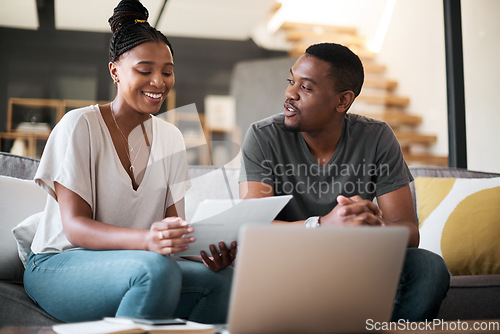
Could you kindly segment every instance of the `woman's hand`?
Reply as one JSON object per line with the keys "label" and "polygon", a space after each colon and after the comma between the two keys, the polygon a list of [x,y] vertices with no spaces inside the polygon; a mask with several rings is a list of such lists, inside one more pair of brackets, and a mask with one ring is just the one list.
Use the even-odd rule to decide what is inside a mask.
{"label": "woman's hand", "polygon": [[184,236],[187,234],[191,233],[195,230],[188,225],[186,221],[178,217],[168,217],[160,221],[153,223],[149,231],[146,236],[146,250],[153,251],[163,255],[171,254],[183,251],[189,248],[188,244],[194,242],[195,238],[191,236]]}
{"label": "woman's hand", "polygon": [[233,241],[229,250],[223,241],[219,243],[220,254],[215,245],[210,245],[211,257],[208,256],[205,251],[201,251],[201,256],[207,268],[215,272],[217,272],[224,269],[232,264],[236,256],[237,250],[237,242]]}

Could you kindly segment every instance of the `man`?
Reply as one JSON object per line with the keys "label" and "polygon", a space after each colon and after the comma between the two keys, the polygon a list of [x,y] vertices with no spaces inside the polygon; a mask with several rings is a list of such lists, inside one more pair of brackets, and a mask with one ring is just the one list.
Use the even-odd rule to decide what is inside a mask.
{"label": "man", "polygon": [[[373,226],[406,226],[410,231],[408,247],[399,287],[392,314],[392,320],[404,319],[414,321],[434,318],[448,289],[449,283],[449,274],[442,258],[425,250],[417,249],[419,242],[419,231],[409,185],[413,179],[405,162],[399,145],[391,129],[386,123],[347,112],[361,90],[364,78],[362,63],[358,57],[346,47],[331,43],[311,45],[290,70],[283,112],[253,124],[246,134],[242,149],[242,169],[240,177],[240,198],[253,198],[289,194],[295,196],[276,218],[278,222],[300,223],[307,227],[368,225]],[[371,201],[376,197],[378,206]]]}

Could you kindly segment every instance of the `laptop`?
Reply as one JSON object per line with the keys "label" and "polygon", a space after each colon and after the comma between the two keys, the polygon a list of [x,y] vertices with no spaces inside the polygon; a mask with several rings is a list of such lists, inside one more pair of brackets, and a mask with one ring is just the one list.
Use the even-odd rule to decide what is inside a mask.
{"label": "laptop", "polygon": [[367,332],[367,322],[389,322],[398,285],[409,234],[408,229],[401,227],[325,227],[307,230],[303,226],[277,225],[266,226],[244,225],[240,231],[238,255],[233,282],[227,328],[230,334],[271,333],[338,333]]}

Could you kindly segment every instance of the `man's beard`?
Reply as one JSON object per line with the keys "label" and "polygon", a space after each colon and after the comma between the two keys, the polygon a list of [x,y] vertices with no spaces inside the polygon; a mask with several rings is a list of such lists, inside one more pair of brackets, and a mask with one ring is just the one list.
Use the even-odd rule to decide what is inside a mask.
{"label": "man's beard", "polygon": [[283,122],[284,129],[289,132],[291,132],[296,133],[301,132],[300,126],[301,125],[297,123],[292,125],[287,125],[286,119],[286,115],[285,118]]}
{"label": "man's beard", "polygon": [[300,132],[300,129],[298,125],[296,125],[290,126],[285,123],[284,124],[284,129],[289,132],[297,133]]}

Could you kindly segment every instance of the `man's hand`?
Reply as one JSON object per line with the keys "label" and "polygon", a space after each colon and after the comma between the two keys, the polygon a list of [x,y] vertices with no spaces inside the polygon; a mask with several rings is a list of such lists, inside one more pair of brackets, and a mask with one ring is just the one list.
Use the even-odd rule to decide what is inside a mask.
{"label": "man's hand", "polygon": [[344,226],[348,225],[352,226],[361,225],[380,226],[384,226],[385,222],[382,218],[382,213],[376,204],[371,201],[362,199],[360,196],[355,196],[348,198],[341,195],[337,197],[338,205],[326,215],[320,218],[321,225],[329,225]]}
{"label": "man's hand", "polygon": [[229,250],[223,241],[219,243],[220,254],[215,245],[210,245],[210,250],[212,254],[212,258],[208,256],[205,251],[201,251],[201,256],[207,268],[215,272],[217,272],[227,267],[232,264],[236,256],[237,250],[237,245],[236,241],[233,241]]}

